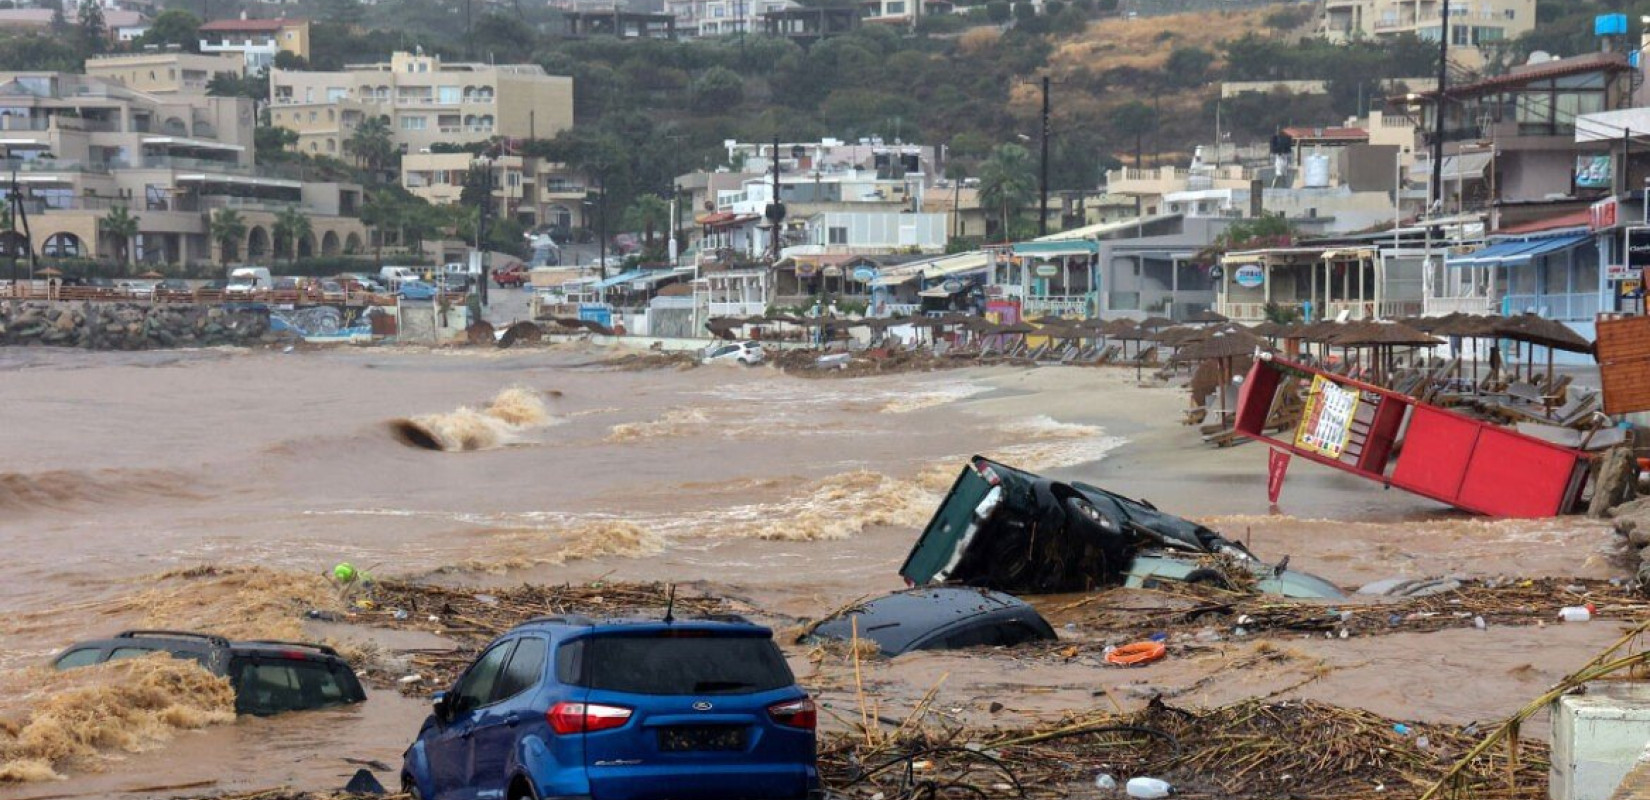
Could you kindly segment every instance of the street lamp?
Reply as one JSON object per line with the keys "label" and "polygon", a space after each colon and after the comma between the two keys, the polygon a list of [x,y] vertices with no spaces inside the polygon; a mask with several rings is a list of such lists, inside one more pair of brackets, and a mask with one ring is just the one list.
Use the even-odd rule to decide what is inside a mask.
{"label": "street lamp", "polygon": [[473,160],[472,165],[481,172],[482,194],[477,230],[477,245],[479,264],[480,301],[483,306],[488,305],[488,283],[490,279],[488,265],[488,255],[486,247],[487,224],[491,211],[492,175],[493,159],[485,154],[480,154]]}

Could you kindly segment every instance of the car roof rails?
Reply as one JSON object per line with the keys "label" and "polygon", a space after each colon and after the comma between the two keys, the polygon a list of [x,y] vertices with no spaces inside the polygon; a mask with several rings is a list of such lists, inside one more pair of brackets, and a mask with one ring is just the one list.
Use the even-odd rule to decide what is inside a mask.
{"label": "car roof rails", "polygon": [[742,614],[723,612],[725,613],[708,613],[694,617],[694,619],[701,621],[742,624],[750,624],[750,620]]}
{"label": "car roof rails", "polygon": [[337,650],[332,647],[322,644],[292,641],[268,639],[239,640],[236,644],[247,644],[305,648],[318,651],[331,656],[339,656]]}
{"label": "car roof rails", "polygon": [[515,628],[533,624],[560,624],[586,626],[592,626],[596,624],[596,619],[585,615],[570,614],[550,615],[534,617],[517,624]]}
{"label": "car roof rails", "polygon": [[229,642],[226,638],[218,635],[184,631],[153,629],[124,630],[114,636],[118,639],[153,638],[194,639],[202,640],[217,646],[228,646]]}

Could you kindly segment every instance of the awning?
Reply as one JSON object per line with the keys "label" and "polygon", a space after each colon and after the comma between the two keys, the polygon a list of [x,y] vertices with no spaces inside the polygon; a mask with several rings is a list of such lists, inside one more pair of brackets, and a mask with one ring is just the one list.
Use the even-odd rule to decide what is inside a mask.
{"label": "awning", "polygon": [[245,150],[244,145],[239,145],[184,137],[164,136],[157,137],[143,137],[142,143],[148,145],[159,145],[240,152]]}
{"label": "awning", "polygon": [[302,182],[284,179],[232,175],[215,173],[177,174],[176,180],[182,182],[205,182],[286,188],[302,188]]}
{"label": "awning", "polygon": [[1015,243],[1011,249],[1014,256],[1048,258],[1075,256],[1090,256],[1098,253],[1099,247],[1097,243],[1087,240],[1078,239],[1062,241],[1039,241]]}
{"label": "awning", "polygon": [[920,291],[918,294],[919,297],[928,298],[949,298],[953,293],[949,292],[942,288],[933,288]]}
{"label": "awning", "polygon": [[[1442,163],[1441,180],[1445,181],[1478,180],[1484,179],[1486,169],[1494,157],[1493,153],[1483,152],[1473,152],[1445,157]],[[1430,172],[1426,173],[1430,178]]]}
{"label": "awning", "polygon": [[1535,258],[1555,253],[1581,245],[1590,240],[1593,236],[1586,234],[1497,242],[1466,256],[1446,259],[1446,265],[1452,267],[1472,267],[1527,264]]}
{"label": "awning", "polygon": [[991,264],[987,255],[979,250],[935,260],[924,267],[922,273],[924,277],[931,278],[949,277],[971,272],[985,270]]}
{"label": "awning", "polygon": [[896,286],[908,283],[920,277],[920,273],[915,271],[899,274],[887,274],[874,278],[869,284],[874,287],[881,286]]}
{"label": "awning", "polygon": [[613,288],[620,285],[648,278],[651,273],[656,271],[648,270],[636,270],[599,281],[593,284],[592,288],[600,290]]}

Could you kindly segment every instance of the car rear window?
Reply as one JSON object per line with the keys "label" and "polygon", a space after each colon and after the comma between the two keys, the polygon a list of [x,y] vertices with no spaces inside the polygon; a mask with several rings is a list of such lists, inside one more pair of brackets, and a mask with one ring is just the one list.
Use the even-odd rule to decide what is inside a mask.
{"label": "car rear window", "polygon": [[323,661],[258,657],[238,659],[230,671],[237,697],[237,712],[258,715],[317,708],[365,700],[364,692],[354,674],[343,664]]}
{"label": "car rear window", "polygon": [[752,636],[698,635],[671,634],[609,635],[576,640],[561,647],[557,655],[558,677],[562,682],[592,689],[651,695],[714,694],[747,694],[787,687],[795,680],[781,653],[769,638]]}
{"label": "car rear window", "polygon": [[61,656],[55,664],[56,669],[67,669],[90,665],[97,662],[100,652],[99,648],[89,647],[71,651]]}

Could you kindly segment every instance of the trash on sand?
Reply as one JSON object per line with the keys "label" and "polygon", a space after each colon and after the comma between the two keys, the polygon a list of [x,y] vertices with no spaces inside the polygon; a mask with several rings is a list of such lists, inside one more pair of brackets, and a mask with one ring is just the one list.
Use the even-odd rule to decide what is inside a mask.
{"label": "trash on sand", "polygon": [[1402,723],[1396,723],[1392,728],[1394,732],[1401,736],[1407,736],[1410,732],[1411,729],[1406,725]]}
{"label": "trash on sand", "polygon": [[1148,640],[1109,649],[1105,656],[1105,661],[1109,664],[1120,666],[1142,666],[1163,659],[1166,654],[1166,645],[1160,641]]}
{"label": "trash on sand", "polygon": [[1561,609],[1557,615],[1560,620],[1566,622],[1588,622],[1597,611],[1591,602],[1580,606],[1568,606]]}
{"label": "trash on sand", "polygon": [[404,676],[398,680],[400,684],[407,685],[415,684],[423,681],[423,676],[415,673]]}
{"label": "trash on sand", "polygon": [[1108,773],[1101,773],[1096,777],[1095,784],[1098,789],[1106,791],[1111,791],[1117,789],[1117,783],[1113,776]]}
{"label": "trash on sand", "polygon": [[1149,777],[1138,777],[1130,779],[1126,785],[1126,791],[1130,797],[1142,800],[1152,800],[1167,797],[1173,793],[1173,787],[1167,782],[1157,778]]}

